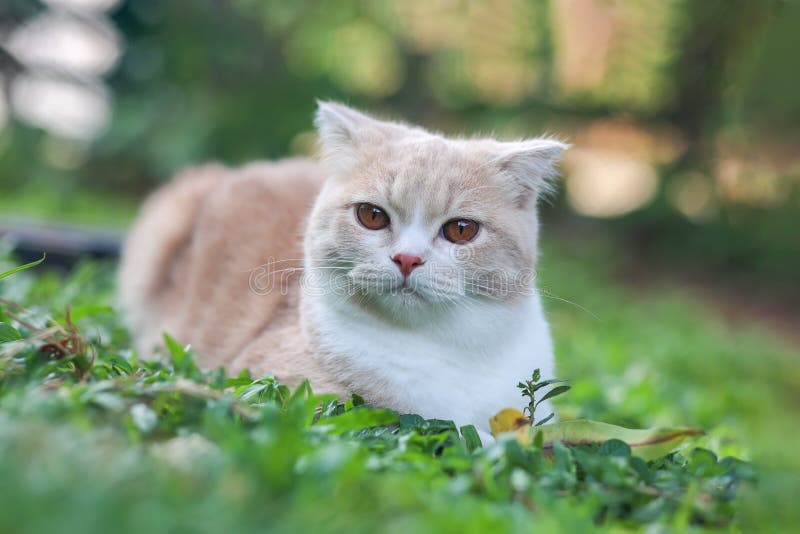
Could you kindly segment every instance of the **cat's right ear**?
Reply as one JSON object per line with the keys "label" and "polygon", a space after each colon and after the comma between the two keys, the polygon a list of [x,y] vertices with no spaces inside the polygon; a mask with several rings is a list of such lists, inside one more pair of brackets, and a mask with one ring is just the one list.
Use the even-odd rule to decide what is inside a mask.
{"label": "cat's right ear", "polygon": [[323,158],[341,167],[346,167],[354,161],[359,144],[370,131],[376,130],[380,122],[351,108],[335,102],[318,101],[318,109],[316,113],[314,122],[319,138]]}
{"label": "cat's right ear", "polygon": [[518,190],[516,201],[520,207],[527,205],[530,201],[552,192],[552,181],[557,173],[556,166],[561,155],[570,145],[552,138],[538,138],[522,141],[500,143],[501,149],[493,156],[493,161],[506,175],[511,177]]}

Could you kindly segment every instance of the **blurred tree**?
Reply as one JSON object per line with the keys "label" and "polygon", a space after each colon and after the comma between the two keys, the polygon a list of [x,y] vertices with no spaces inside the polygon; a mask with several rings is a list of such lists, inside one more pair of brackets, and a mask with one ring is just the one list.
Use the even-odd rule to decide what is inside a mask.
{"label": "blurred tree", "polygon": [[[489,131],[508,136],[532,135],[546,129],[569,134],[576,143],[573,159],[566,162],[568,186],[587,179],[589,199],[618,195],[596,215],[614,216],[635,210],[619,220],[616,229],[667,255],[681,254],[687,244],[719,266],[741,265],[787,276],[790,258],[800,258],[800,251],[785,245],[792,237],[790,220],[799,213],[800,167],[794,141],[800,136],[800,95],[793,62],[800,8],[796,2],[739,0],[610,2],[603,0],[505,0],[478,2],[337,0],[329,2],[262,0],[80,0],[6,0],[0,7],[0,71],[4,96],[0,97],[0,186],[8,200],[0,209],[23,208],[52,214],[103,211],[106,197],[125,198],[131,206],[153,186],[184,165],[215,159],[230,163],[307,151],[312,147],[311,120],[315,98],[339,99],[358,106],[386,111],[448,132]],[[85,85],[114,110],[107,127],[94,139],[71,137],[40,120],[76,108],[39,99],[20,82],[28,68],[12,36],[47,13],[85,21],[94,19],[93,32],[112,21],[111,44],[121,47],[122,55],[100,78],[67,72],[69,82]],[[571,197],[559,205],[562,214],[577,206]],[[52,39],[50,50],[64,45]]]}

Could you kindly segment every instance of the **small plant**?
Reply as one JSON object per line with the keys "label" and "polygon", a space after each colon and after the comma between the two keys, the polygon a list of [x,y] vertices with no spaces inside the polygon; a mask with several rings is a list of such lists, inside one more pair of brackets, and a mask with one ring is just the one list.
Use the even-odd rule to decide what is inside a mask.
{"label": "small plant", "polygon": [[538,405],[548,399],[553,398],[566,392],[572,387],[568,385],[560,385],[552,388],[537,401],[536,394],[540,389],[553,384],[562,384],[568,381],[563,379],[551,379],[540,381],[541,374],[540,369],[536,368],[533,373],[531,379],[519,383],[517,387],[522,390],[522,396],[529,399],[528,405],[524,410],[529,416],[531,426],[539,426],[551,420],[555,414],[551,413],[537,422],[535,418],[535,412]]}

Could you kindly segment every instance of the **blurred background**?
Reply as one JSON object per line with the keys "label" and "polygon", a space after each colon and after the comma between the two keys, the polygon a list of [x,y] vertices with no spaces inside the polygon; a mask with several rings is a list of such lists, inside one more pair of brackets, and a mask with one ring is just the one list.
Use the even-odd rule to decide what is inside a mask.
{"label": "blurred background", "polygon": [[726,314],[765,322],[791,337],[800,335],[800,86],[799,51],[800,3],[776,0],[514,0],[298,1],[246,0],[4,0],[0,6],[0,219],[18,227],[37,220],[122,230],[145,195],[184,165],[212,160],[234,165],[253,159],[312,153],[315,142],[311,120],[316,98],[341,100],[357,107],[451,133],[490,133],[509,138],[550,133],[567,138],[574,145],[565,158],[560,193],[544,211],[547,239],[563,246],[604,246],[605,259],[628,285],[678,283],[711,299]]}

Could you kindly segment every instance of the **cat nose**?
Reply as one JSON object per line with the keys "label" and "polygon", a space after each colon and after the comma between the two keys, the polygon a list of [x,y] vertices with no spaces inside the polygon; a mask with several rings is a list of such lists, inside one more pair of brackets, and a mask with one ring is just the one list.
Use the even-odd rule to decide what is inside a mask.
{"label": "cat nose", "polygon": [[414,255],[401,253],[397,253],[391,258],[398,266],[402,274],[406,277],[408,277],[414,268],[423,264],[424,262],[421,257]]}

